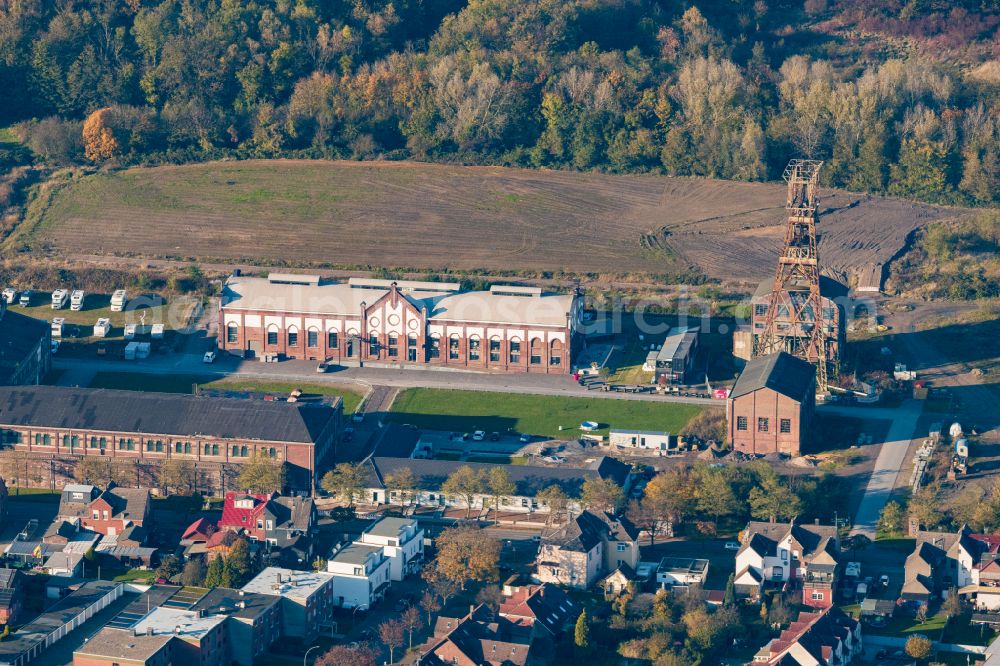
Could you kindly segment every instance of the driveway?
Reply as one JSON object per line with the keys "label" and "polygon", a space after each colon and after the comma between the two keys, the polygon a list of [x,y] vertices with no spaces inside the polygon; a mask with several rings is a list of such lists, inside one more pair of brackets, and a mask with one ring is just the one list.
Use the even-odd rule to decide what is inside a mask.
{"label": "driveway", "polygon": [[856,514],[851,534],[862,534],[873,540],[875,539],[878,519],[882,509],[889,499],[901,468],[907,460],[907,453],[917,428],[923,408],[923,401],[907,400],[896,408],[879,408],[824,406],[819,413],[834,413],[857,418],[892,419],[885,441],[881,447],[870,478]]}

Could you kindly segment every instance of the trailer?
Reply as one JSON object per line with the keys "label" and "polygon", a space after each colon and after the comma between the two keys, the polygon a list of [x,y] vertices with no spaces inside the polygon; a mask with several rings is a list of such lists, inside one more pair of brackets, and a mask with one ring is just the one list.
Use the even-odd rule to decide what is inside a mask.
{"label": "trailer", "polygon": [[83,308],[85,297],[85,292],[82,290],[74,290],[71,295],[71,311],[81,311]]}
{"label": "trailer", "polygon": [[113,312],[118,312],[123,311],[127,302],[127,292],[123,289],[118,289],[113,292],[110,304],[110,310]]}
{"label": "trailer", "polygon": [[124,329],[124,338],[130,340],[134,338],[136,334],[136,324],[125,324]]}
{"label": "trailer", "polygon": [[21,293],[20,297],[18,302],[21,307],[30,307],[33,295],[33,290],[29,289]]}
{"label": "trailer", "polygon": [[150,330],[150,335],[152,339],[162,339],[164,336],[164,324],[152,324]]}
{"label": "trailer", "polygon": [[65,289],[58,289],[52,292],[51,301],[51,309],[63,309],[66,305],[69,299],[69,292]]}
{"label": "trailer", "polygon": [[18,295],[18,291],[13,288],[7,288],[3,290],[2,295],[3,299],[6,304],[11,305],[15,304]]}
{"label": "trailer", "polygon": [[65,323],[65,319],[61,317],[54,317],[51,323],[51,337],[62,337]]}
{"label": "trailer", "polygon": [[109,318],[99,318],[94,327],[94,337],[105,337],[111,332],[111,322]]}

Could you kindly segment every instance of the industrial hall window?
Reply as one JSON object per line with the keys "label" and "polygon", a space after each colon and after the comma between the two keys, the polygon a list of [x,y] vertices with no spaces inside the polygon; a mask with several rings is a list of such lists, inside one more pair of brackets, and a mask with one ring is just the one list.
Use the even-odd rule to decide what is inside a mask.
{"label": "industrial hall window", "polygon": [[334,349],[338,347],[338,335],[337,331],[328,331],[328,348]]}
{"label": "industrial hall window", "polygon": [[449,337],[449,360],[457,360],[459,357],[459,339],[458,335],[454,334]]}
{"label": "industrial hall window", "polygon": [[238,327],[235,323],[231,323],[227,325],[227,343],[238,343]]}
{"label": "industrial hall window", "polygon": [[477,337],[473,337],[469,339],[469,351],[468,353],[470,361],[479,361],[480,359],[481,340]]}
{"label": "industrial hall window", "polygon": [[288,332],[288,346],[297,346],[298,342],[298,333],[297,329],[290,329]]}
{"label": "industrial hall window", "polygon": [[746,431],[748,428],[747,416],[737,416],[737,431]]}
{"label": "industrial hall window", "polygon": [[309,329],[307,332],[307,347],[313,348],[318,347],[318,331],[315,329]]}
{"label": "industrial hall window", "polygon": [[388,337],[387,352],[389,357],[394,358],[398,356],[398,336],[394,334],[389,334]]}
{"label": "industrial hall window", "polygon": [[510,363],[515,364],[520,362],[521,344],[520,340],[512,339],[509,343],[509,353]]}
{"label": "industrial hall window", "polygon": [[437,334],[433,334],[430,340],[429,355],[431,359],[439,358],[440,354],[440,336]]}
{"label": "industrial hall window", "polygon": [[762,432],[766,433],[769,429],[769,417],[758,417],[758,429],[757,427],[758,432]]}
{"label": "industrial hall window", "polygon": [[266,343],[271,346],[276,346],[278,343],[278,332],[276,327],[268,329]]}
{"label": "industrial hall window", "polygon": [[378,356],[379,346],[378,335],[372,334],[369,339],[369,354],[372,356]]}
{"label": "industrial hall window", "polygon": [[780,433],[791,433],[791,419],[781,418],[779,423]]}
{"label": "industrial hall window", "polygon": [[407,360],[411,362],[417,362],[417,353],[418,339],[416,335],[409,335],[407,339]]}
{"label": "industrial hall window", "polygon": [[492,338],[490,341],[490,362],[500,362],[500,348],[501,346],[499,338]]}

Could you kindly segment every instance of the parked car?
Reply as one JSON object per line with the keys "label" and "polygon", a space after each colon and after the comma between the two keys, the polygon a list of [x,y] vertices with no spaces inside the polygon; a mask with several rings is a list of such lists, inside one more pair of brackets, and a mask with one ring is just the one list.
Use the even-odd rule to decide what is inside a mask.
{"label": "parked car", "polygon": [[472,441],[483,441],[486,436],[486,432],[482,430],[475,430],[472,435]]}
{"label": "parked car", "polygon": [[519,438],[519,442],[524,444],[529,443],[532,441],[532,435],[526,433],[522,433]]}
{"label": "parked car", "polygon": [[203,357],[203,362],[208,364],[214,363],[216,359],[216,351],[206,351]]}
{"label": "parked car", "polygon": [[500,435],[498,432],[494,432],[490,434],[490,441],[491,441],[495,442],[500,440]]}
{"label": "parked car", "polygon": [[739,542],[734,541],[730,541],[725,543],[724,548],[727,550],[739,550],[741,546],[740,546]]}

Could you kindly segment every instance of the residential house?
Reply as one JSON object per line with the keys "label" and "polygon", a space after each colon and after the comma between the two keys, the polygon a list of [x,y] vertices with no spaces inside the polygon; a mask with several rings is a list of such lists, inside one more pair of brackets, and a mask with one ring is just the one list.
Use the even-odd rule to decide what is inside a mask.
{"label": "residential house", "polygon": [[544,583],[539,585],[514,586],[505,584],[498,616],[517,625],[531,629],[532,637],[556,640],[562,636],[574,626],[582,609],[580,605],[573,601],[564,590],[555,585]]}
{"label": "residential house", "polygon": [[219,587],[210,590],[190,609],[205,616],[222,615],[227,616],[226,629],[230,651],[228,664],[238,664],[238,666],[254,666],[255,660],[260,660],[262,656],[282,635],[281,598],[275,595],[250,593],[245,591]]}
{"label": "residential house", "polygon": [[245,592],[275,596],[281,598],[282,636],[297,637],[308,643],[313,639],[325,628],[329,626],[334,606],[333,599],[333,576],[325,572],[304,571],[275,567],[267,567],[241,589]]}
{"label": "residential house", "polygon": [[756,597],[766,585],[802,587],[802,603],[822,609],[832,605],[837,573],[839,550],[839,537],[836,527],[802,523],[793,520],[789,523],[750,522],[741,535],[741,547],[736,555],[735,586],[737,593]]}
{"label": "residential house", "polygon": [[532,658],[531,632],[501,617],[495,618],[485,605],[480,605],[461,618],[439,616],[435,625],[433,638],[428,649],[422,654],[417,662],[418,666],[443,666],[448,665],[471,666],[525,666],[535,663]]}
{"label": "residential house", "polygon": [[383,546],[355,542],[342,547],[327,561],[327,572],[333,576],[333,605],[349,609],[358,608],[364,610],[368,609],[383,598],[390,585],[390,559],[386,556]]}
{"label": "residential house", "polygon": [[[463,465],[486,474],[499,465],[494,464],[459,461],[382,457],[377,455],[367,459],[362,465],[366,473],[365,488],[365,500],[373,504],[388,503],[460,508],[466,508],[464,497],[448,497],[440,490],[447,478]],[[541,467],[526,465],[503,465],[516,487],[514,495],[500,498],[500,510],[506,512],[548,512],[549,508],[538,502],[537,495],[543,488],[553,485],[560,486],[570,498],[578,498],[583,484],[589,478],[610,479],[628,491],[631,478],[631,468],[619,460],[603,455],[584,468],[560,467]],[[416,489],[405,493],[405,501],[400,491],[387,487],[385,479],[404,468],[410,470],[415,477]],[[495,498],[486,491],[473,497],[472,510],[494,507]],[[575,501],[570,501],[570,509],[580,509]]]}
{"label": "residential house", "polygon": [[800,455],[803,445],[807,440],[809,429],[815,410],[815,366],[784,351],[750,360],[735,383],[727,401],[727,440],[732,443],[734,450],[750,454],[782,453],[793,456]]}
{"label": "residential house", "polygon": [[707,577],[709,561],[705,559],[698,559],[671,557],[663,557],[657,568],[656,575],[657,585],[662,589],[668,589],[679,586],[685,587],[693,585],[703,585]]}
{"label": "residential house", "polygon": [[830,607],[814,612],[803,612],[777,637],[768,642],[753,658],[753,664],[764,666],[843,666],[851,663],[862,654],[863,644],[860,623],[836,607]]}
{"label": "residential house", "polygon": [[389,562],[389,576],[392,581],[402,581],[406,576],[418,571],[423,561],[424,551],[424,531],[415,519],[383,516],[370,526],[361,534],[357,543],[382,547],[383,553]]}
{"label": "residential house", "polygon": [[543,531],[536,563],[536,577],[541,582],[557,583],[580,589],[587,589],[605,574],[625,564],[634,570],[639,562],[638,530],[627,518],[619,518],[610,513],[586,510],[561,525]]}
{"label": "residential house", "polygon": [[233,531],[247,537],[253,542],[265,544],[268,549],[295,555],[291,558],[299,563],[310,561],[312,553],[312,538],[314,534],[317,515],[313,498],[281,496],[276,493],[247,493],[230,491],[225,494],[222,516],[218,524],[220,529]]}
{"label": "residential house", "polygon": [[181,550],[181,556],[185,559],[189,559],[193,557],[204,557],[207,553],[207,544],[209,540],[218,530],[215,524],[203,517],[195,521],[185,529],[179,542]]}
{"label": "residential house", "polygon": [[953,588],[957,588],[958,593],[972,602],[978,610],[993,611],[1000,609],[1000,536],[974,533],[965,524],[955,533],[947,532],[917,531],[915,549],[907,558],[904,570],[904,582],[901,592],[901,599],[920,604],[927,604],[933,599],[943,598]]}
{"label": "residential house", "polygon": [[22,577],[18,569],[2,568],[0,572],[0,625],[6,626],[16,622],[22,607],[23,592],[21,588],[22,582]]}
{"label": "residential house", "polygon": [[144,543],[145,532],[134,533],[135,528],[148,527],[151,515],[151,498],[148,488],[123,488],[112,483],[104,490],[92,485],[72,484],[65,486],[61,495],[58,516],[62,520],[78,520],[81,528],[107,536],[126,534],[127,537]]}

